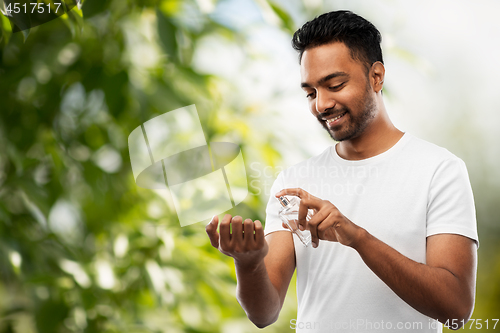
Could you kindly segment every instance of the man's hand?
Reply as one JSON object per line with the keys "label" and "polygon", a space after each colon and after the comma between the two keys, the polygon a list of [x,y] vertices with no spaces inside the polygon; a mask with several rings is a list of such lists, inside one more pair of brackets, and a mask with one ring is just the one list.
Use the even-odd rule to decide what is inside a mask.
{"label": "man's hand", "polygon": [[293,242],[290,233],[282,231],[269,234],[264,239],[264,232],[261,222],[247,219],[243,222],[241,217],[237,216],[225,215],[220,224],[220,233],[216,232],[219,220],[216,215],[207,226],[206,230],[212,245],[222,253],[234,258],[237,282],[236,293],[237,300],[245,311],[248,317],[257,327],[262,328],[274,323],[278,318],[281,309],[283,305],[287,290],[295,269],[295,262]]}
{"label": "man's hand", "polygon": [[243,222],[241,216],[230,217],[232,216],[226,213],[220,224],[220,233],[217,232],[217,227],[219,220],[217,215],[212,220],[206,227],[206,231],[210,239],[212,246],[218,249],[221,253],[234,258],[235,262],[243,267],[247,267],[252,268],[263,262],[264,258],[268,252],[268,245],[265,239],[263,228],[261,222],[257,220],[254,223],[251,219],[247,219]]}
{"label": "man's hand", "polygon": [[[282,189],[280,192],[276,193],[276,197],[287,195],[293,195],[301,198],[298,217],[299,228],[302,230],[310,229],[313,247],[319,246],[319,239],[338,242],[344,245],[353,247],[361,236],[364,229],[356,225],[343,215],[331,202],[318,198],[299,188]],[[314,209],[316,212],[310,220],[306,221],[308,209]]]}

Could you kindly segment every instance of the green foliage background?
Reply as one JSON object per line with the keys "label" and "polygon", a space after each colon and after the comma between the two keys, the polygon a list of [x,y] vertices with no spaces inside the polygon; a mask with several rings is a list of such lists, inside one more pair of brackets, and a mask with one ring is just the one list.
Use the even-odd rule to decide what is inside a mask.
{"label": "green foliage background", "polygon": [[[127,145],[127,135],[142,123],[169,110],[196,103],[208,143],[231,135],[231,141],[240,145],[245,156],[269,166],[277,165],[281,157],[272,131],[263,131],[258,138],[252,136],[248,127],[262,116],[250,106],[225,97],[232,90],[231,83],[217,76],[198,73],[192,66],[192,59],[198,42],[207,35],[221,36],[244,50],[247,46],[245,34],[214,21],[195,0],[87,0],[60,18],[22,33],[13,33],[8,17],[0,16],[0,332],[248,332],[259,331],[250,324],[235,298],[235,275],[232,260],[223,256],[211,247],[201,224],[180,228],[174,209],[156,193],[136,187],[131,171]],[[478,291],[479,318],[498,318],[500,290],[496,287]],[[264,221],[265,194],[253,193],[232,213]],[[292,280],[287,301],[279,322],[263,331],[274,332],[290,331],[288,321],[295,316],[295,281]],[[294,21],[277,2],[257,1],[276,13],[283,31],[290,33],[295,29]],[[489,260],[491,265],[482,268],[479,282],[494,283],[500,274],[497,255]],[[55,207],[72,217],[73,224],[65,228],[51,224]],[[141,66],[134,57],[148,55],[148,47],[159,51],[159,58]],[[112,157],[120,167],[112,170],[98,161],[102,153]],[[481,245],[494,250],[493,241]]]}
{"label": "green foliage background", "polygon": [[[211,247],[201,224],[180,228],[174,209],[151,190],[144,190],[136,186],[131,172],[127,144],[127,135],[141,123],[167,111],[191,104],[197,105],[208,143],[236,129],[238,142],[244,151],[247,144],[255,145],[263,160],[272,164],[279,155],[267,142],[266,135],[257,143],[245,136],[247,108],[227,104],[220,92],[221,78],[200,74],[191,69],[191,60],[196,43],[201,37],[212,34],[221,35],[244,48],[245,36],[219,24],[203,14],[195,1],[111,1],[87,0],[80,9],[75,7],[69,14],[31,30],[30,34],[12,34],[7,18],[2,16],[0,84],[1,96],[0,145],[0,292],[0,332],[213,332],[232,331],[231,326],[250,327],[234,296],[235,281],[232,260],[221,255]],[[73,213],[78,223],[69,230],[55,230],[49,219],[51,208],[58,204]],[[153,66],[138,67],[128,57],[140,47],[159,47],[162,55]],[[107,172],[98,166],[92,156],[104,147],[122,161],[120,169]],[[263,220],[262,199],[256,195],[238,207],[239,214]],[[141,42],[137,33],[145,24],[156,30]],[[103,270],[113,270],[114,283],[99,283]]]}

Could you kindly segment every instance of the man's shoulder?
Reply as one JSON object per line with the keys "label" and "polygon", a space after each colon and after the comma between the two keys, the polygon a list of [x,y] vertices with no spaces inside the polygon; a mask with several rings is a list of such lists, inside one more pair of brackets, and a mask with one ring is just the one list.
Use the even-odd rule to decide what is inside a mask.
{"label": "man's shoulder", "polygon": [[410,138],[409,142],[405,147],[404,152],[411,156],[427,163],[435,163],[439,164],[444,161],[455,160],[462,160],[447,149],[436,144],[425,140],[415,136],[409,134]]}

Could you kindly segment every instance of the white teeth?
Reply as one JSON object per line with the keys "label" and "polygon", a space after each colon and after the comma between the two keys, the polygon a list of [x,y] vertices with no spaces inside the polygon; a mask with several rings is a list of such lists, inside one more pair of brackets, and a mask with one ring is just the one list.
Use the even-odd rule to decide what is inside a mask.
{"label": "white teeth", "polygon": [[329,119],[328,118],[327,123],[331,123],[336,120],[342,117],[342,116],[346,113],[342,114],[334,118]]}

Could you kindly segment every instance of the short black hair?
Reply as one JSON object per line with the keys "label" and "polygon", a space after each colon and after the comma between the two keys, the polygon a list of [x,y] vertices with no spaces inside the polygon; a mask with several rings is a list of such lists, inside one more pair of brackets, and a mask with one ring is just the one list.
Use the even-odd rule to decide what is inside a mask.
{"label": "short black hair", "polygon": [[381,41],[381,34],[373,24],[360,16],[350,11],[342,10],[325,13],[306,23],[294,33],[292,40],[292,47],[299,52],[299,62],[300,64],[303,52],[310,48],[327,44],[334,42],[342,42],[350,49],[351,57],[355,60],[363,61],[369,69],[377,60],[383,63],[382,52],[380,45]]}

